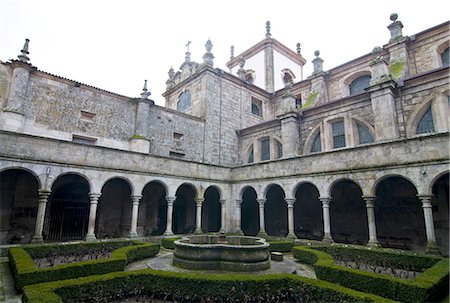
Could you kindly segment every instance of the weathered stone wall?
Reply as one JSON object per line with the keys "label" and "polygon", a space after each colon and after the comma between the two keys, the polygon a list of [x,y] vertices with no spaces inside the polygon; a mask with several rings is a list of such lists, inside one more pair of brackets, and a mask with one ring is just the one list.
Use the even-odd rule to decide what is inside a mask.
{"label": "weathered stone wall", "polygon": [[11,66],[9,65],[3,64],[0,60],[0,108],[4,108],[6,101],[12,73]]}

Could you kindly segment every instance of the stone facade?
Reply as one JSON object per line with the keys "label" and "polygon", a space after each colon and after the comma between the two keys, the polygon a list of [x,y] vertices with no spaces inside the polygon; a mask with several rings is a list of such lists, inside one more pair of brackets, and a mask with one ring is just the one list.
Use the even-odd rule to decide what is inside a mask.
{"label": "stone facade", "polygon": [[[289,66],[279,66],[284,61],[274,58],[284,55],[288,64],[297,64],[302,75],[306,60],[300,55],[300,45],[295,53],[270,36],[270,25],[263,40],[227,63],[230,73],[214,67],[211,41],[207,42],[203,63],[192,62],[188,51],[179,71],[170,70],[164,107],[157,106],[148,97],[146,86],[140,99],[123,96],[38,70],[23,57],[9,62],[0,62],[0,159],[1,207],[0,243],[106,238],[119,236],[142,237],[178,233],[226,231],[310,239],[435,251],[448,254],[448,188],[449,71],[442,54],[448,53],[449,30],[447,22],[410,37],[403,37],[396,20],[388,26],[392,36],[387,44],[367,54],[329,70],[324,70],[320,52],[315,53],[313,75],[293,78]],[[261,58],[259,70],[264,70],[264,84],[253,83],[240,58],[248,58],[253,65]],[[284,71],[284,87],[274,91],[279,85],[273,76]],[[63,219],[70,214],[75,216],[70,221]]]}

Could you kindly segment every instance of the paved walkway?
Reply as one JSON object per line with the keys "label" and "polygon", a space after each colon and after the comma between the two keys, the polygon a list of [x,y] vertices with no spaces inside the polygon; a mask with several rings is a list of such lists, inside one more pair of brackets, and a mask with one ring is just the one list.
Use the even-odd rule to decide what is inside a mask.
{"label": "paved walkway", "polygon": [[0,302],[13,303],[22,303],[21,296],[17,294],[14,284],[14,281],[9,267],[8,258],[6,257],[0,257]]}
{"label": "paved walkway", "polygon": [[[131,263],[127,266],[125,270],[128,271],[147,268],[177,272],[195,273],[196,272],[204,272],[216,274],[224,273],[229,274],[242,274],[239,272],[217,270],[209,270],[205,271],[199,270],[189,270],[176,267],[172,265],[172,259],[173,253],[171,250],[161,249],[158,255],[154,258],[146,259]],[[298,274],[296,275],[317,279],[313,269],[303,264],[298,263],[291,254],[284,254],[283,261],[270,261],[271,265],[270,269],[259,271],[251,272],[248,274],[258,275],[278,273]]]}

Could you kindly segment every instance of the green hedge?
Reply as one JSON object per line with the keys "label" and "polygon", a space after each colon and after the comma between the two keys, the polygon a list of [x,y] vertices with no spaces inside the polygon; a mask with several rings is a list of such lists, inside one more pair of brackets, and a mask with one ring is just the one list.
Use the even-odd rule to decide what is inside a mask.
{"label": "green hedge", "polygon": [[293,241],[279,240],[269,240],[268,242],[270,245],[269,250],[272,252],[291,252],[292,248],[295,244]]}
{"label": "green hedge", "polygon": [[[406,280],[382,274],[378,274],[355,269],[348,268],[336,265],[332,256],[322,250],[328,250],[323,248],[310,248],[297,246],[292,249],[295,258],[302,262],[313,265],[317,276],[320,279],[339,284],[353,289],[374,294],[396,300],[407,302],[426,302],[438,300],[448,292],[449,270],[449,260],[430,257],[429,264],[434,264],[429,268],[415,278]],[[398,254],[393,253],[392,258],[387,256],[390,253],[385,251],[386,255],[381,254],[380,259],[389,260],[392,266],[399,268],[392,260],[400,259]],[[344,253],[343,250],[352,250],[352,248],[342,248],[339,254],[354,255],[358,255],[361,251],[348,252]],[[427,261],[417,261],[414,266],[427,263]],[[404,259],[410,259],[412,255],[406,255]],[[403,260],[398,263],[405,266],[405,261]],[[373,255],[371,261],[375,262],[376,257]],[[424,256],[414,256],[418,258],[427,258]]]}
{"label": "green hedge", "polygon": [[24,289],[23,301],[26,303],[103,302],[135,295],[139,295],[180,302],[319,302],[394,302],[371,294],[363,293],[321,280],[311,279],[290,274],[256,275],[224,275],[192,274],[158,271],[149,269],[127,272],[116,272],[108,274],[27,286]]}
{"label": "green hedge", "polygon": [[[37,268],[34,263],[28,251],[38,251],[40,253],[46,249],[50,249],[53,247],[56,251],[60,245],[43,245],[45,249],[35,245],[26,247],[14,247],[9,249],[9,258],[17,289],[21,289],[27,285],[51,281],[63,280],[91,275],[95,275],[118,271],[123,271],[126,265],[131,262],[137,260],[154,256],[159,252],[159,245],[151,243],[145,243],[144,242],[126,242],[125,246],[120,247],[112,251],[112,256],[109,258],[77,262],[44,268]],[[79,247],[81,244],[69,244],[61,250],[69,251],[75,247]],[[88,243],[91,250],[95,249],[95,243]],[[99,248],[105,248],[105,243],[97,243]],[[117,244],[112,244],[113,248]]]}
{"label": "green hedge", "polygon": [[171,250],[175,249],[174,241],[181,239],[181,237],[173,237],[171,238],[163,238],[161,241],[161,246],[167,249],[171,249]]}

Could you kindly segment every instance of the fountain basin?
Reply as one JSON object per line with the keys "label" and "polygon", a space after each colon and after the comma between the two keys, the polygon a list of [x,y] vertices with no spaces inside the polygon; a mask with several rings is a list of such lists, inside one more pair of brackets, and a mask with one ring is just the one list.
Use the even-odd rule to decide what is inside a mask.
{"label": "fountain basin", "polygon": [[269,245],[264,238],[241,236],[231,236],[197,235],[188,236],[174,242],[175,246],[173,261],[173,265],[181,268],[190,269],[209,270],[248,271],[258,271],[270,268],[270,258]]}

